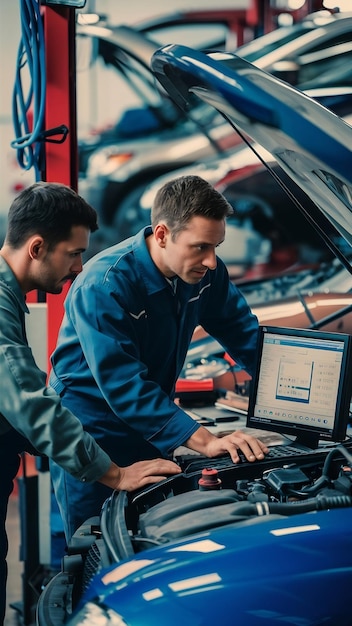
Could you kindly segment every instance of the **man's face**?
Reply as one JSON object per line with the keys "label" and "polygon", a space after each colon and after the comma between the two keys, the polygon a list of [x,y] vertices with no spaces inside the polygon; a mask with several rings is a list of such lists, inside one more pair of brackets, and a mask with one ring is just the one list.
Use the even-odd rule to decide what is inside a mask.
{"label": "man's face", "polygon": [[40,257],[39,264],[36,268],[36,279],[37,289],[50,293],[57,294],[61,292],[65,283],[69,280],[73,280],[82,269],[82,253],[87,249],[89,242],[90,230],[84,226],[73,226],[71,230],[71,235],[69,239],[60,242],[52,249],[48,251],[45,247]]}
{"label": "man's face", "polygon": [[195,216],[187,223],[186,228],[177,234],[175,240],[172,240],[170,230],[165,240],[165,244],[163,256],[164,267],[162,270],[166,276],[178,275],[184,282],[191,284],[198,283],[205,275],[208,269],[215,269],[217,264],[216,255],[216,248],[224,241],[225,235],[225,221],[206,218],[199,216]]}

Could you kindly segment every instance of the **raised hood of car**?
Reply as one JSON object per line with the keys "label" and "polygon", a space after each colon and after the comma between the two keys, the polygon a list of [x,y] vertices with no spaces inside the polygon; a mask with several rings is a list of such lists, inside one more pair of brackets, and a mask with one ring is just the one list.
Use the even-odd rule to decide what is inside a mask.
{"label": "raised hood of car", "polygon": [[[234,54],[219,52],[206,54],[180,45],[169,45],[153,54],[152,67],[155,75],[174,101],[186,111],[197,97],[211,105],[223,114],[233,126],[269,151],[282,168],[316,205],[319,211],[314,216],[301,209],[347,268],[351,271],[350,250],[352,243],[352,222],[351,218],[352,202],[352,127],[329,110],[295,88],[267,73]],[[327,223],[332,226],[332,232],[339,234],[347,244],[339,248],[326,227]]]}

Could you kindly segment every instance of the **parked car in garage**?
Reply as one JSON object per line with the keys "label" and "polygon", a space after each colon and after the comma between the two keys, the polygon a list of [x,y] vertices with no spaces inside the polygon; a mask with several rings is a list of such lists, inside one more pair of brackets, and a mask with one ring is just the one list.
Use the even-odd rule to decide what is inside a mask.
{"label": "parked car in garage", "polygon": [[[259,626],[276,624],[346,626],[351,623],[351,611],[347,597],[352,580],[351,535],[352,507],[350,439],[342,438],[343,444],[311,449],[306,454],[280,460],[267,457],[263,462],[234,464],[226,457],[218,460],[190,459],[181,451],[177,456],[184,473],[134,494],[114,493],[106,502],[100,514],[90,520],[74,535],[61,571],[45,588],[38,605],[38,626],[67,622],[72,626],[92,623],[133,625],[178,624],[209,626],[215,623]],[[175,100],[186,105],[188,97],[196,97],[226,113],[229,123],[237,126],[272,154],[282,170],[312,201],[306,214],[331,244],[344,268],[351,272],[352,157],[351,153],[352,127],[312,99],[234,55],[204,54],[176,44],[159,51],[153,58],[153,68],[159,81]],[[335,232],[346,242],[338,251],[330,235]],[[347,430],[348,411],[340,409]],[[215,489],[204,489],[211,475]],[[229,427],[228,422],[217,429],[220,435]],[[348,335],[337,334],[349,343]],[[340,321],[346,312],[341,308]]]}
{"label": "parked car in garage", "polygon": [[[117,135],[112,139],[110,130],[102,139],[102,146],[99,138],[86,142],[80,141],[81,165],[79,189],[83,196],[96,207],[99,213],[102,229],[92,240],[91,254],[102,245],[101,238],[105,245],[116,242],[120,237],[111,228],[115,216],[124,214],[132,203],[141,195],[145,185],[163,173],[228,150],[241,140],[234,135],[230,136],[221,116],[206,104],[193,102],[190,109],[182,115],[179,108],[172,105],[163,92],[156,89],[153,80],[148,73],[150,57],[159,44],[143,39],[141,34],[127,29],[89,26],[80,28],[77,32],[79,37],[83,36],[92,38],[96,41],[97,54],[107,66],[125,75],[143,96],[144,101],[141,108],[127,112],[113,130]],[[239,54],[271,72],[282,72],[282,66],[276,66],[286,58],[298,64],[301,55],[326,50],[325,58],[333,64],[336,55],[330,54],[334,46],[351,41],[352,15],[342,13],[311,16],[290,27],[283,27],[262,37],[257,43],[251,42],[237,49]],[[144,138],[125,137],[136,127]],[[295,69],[293,79],[300,84],[301,78]],[[113,80],[117,76],[111,76],[109,87],[113,93]],[[321,73],[321,67],[317,64],[317,73]],[[306,73],[301,80],[307,81]],[[285,69],[285,78],[289,77]]]}

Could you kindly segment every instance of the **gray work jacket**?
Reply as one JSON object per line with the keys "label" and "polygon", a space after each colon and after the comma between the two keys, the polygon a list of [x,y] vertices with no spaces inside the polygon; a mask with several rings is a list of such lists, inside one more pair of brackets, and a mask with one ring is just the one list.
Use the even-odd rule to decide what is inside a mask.
{"label": "gray work jacket", "polygon": [[25,313],[29,313],[24,296],[12,271],[4,259],[0,255],[0,432],[0,436],[13,428],[24,436],[40,453],[49,457],[71,474],[81,481],[95,481],[107,471],[111,462],[109,456],[103,451],[89,434],[85,432],[79,420],[68,410],[62,406],[59,396],[51,388],[46,386],[46,374],[38,368],[28,345],[25,328]]}

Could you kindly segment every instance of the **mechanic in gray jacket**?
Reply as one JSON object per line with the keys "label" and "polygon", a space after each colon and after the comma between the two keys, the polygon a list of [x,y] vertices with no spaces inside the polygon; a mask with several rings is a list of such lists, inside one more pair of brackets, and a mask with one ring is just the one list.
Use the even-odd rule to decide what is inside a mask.
{"label": "mechanic in gray jacket", "polygon": [[1,383],[0,404],[0,624],[3,624],[6,606],[7,552],[8,545],[5,527],[8,500],[13,488],[13,482],[19,468],[21,452],[45,455],[53,459],[79,483],[100,482],[110,489],[133,490],[180,471],[177,465],[167,460],[142,461],[130,467],[119,468],[82,427],[81,423],[68,409],[63,407],[59,397],[46,383],[46,374],[38,369],[27,341],[25,327],[25,315],[28,311],[25,294],[34,289],[52,293],[60,293],[65,283],[73,278],[82,270],[82,253],[87,247],[90,233],[97,229],[96,213],[84,200],[68,187],[53,183],[35,183],[16,198],[10,207],[6,240],[0,252],[0,379]]}
{"label": "mechanic in gray jacket", "polygon": [[[225,218],[233,211],[226,199],[202,178],[191,176],[178,178],[159,189],[152,211],[152,225],[131,238],[93,257],[73,284],[65,303],[65,315],[60,331],[57,347],[53,355],[50,382],[62,398],[63,403],[77,415],[85,427],[116,462],[122,465],[157,456],[168,458],[182,444],[211,458],[229,452],[234,462],[239,462],[238,449],[242,451],[250,462],[263,458],[267,448],[255,438],[239,431],[222,438],[216,437],[195,421],[174,402],[174,392],[195,327],[200,325],[221,343],[233,358],[251,373],[255,356],[258,322],[237,287],[231,283],[225,265],[216,255],[216,249],[225,238]],[[80,524],[93,514],[106,498],[103,485],[82,485],[51,463],[53,482],[64,523],[66,536],[70,537]]]}

